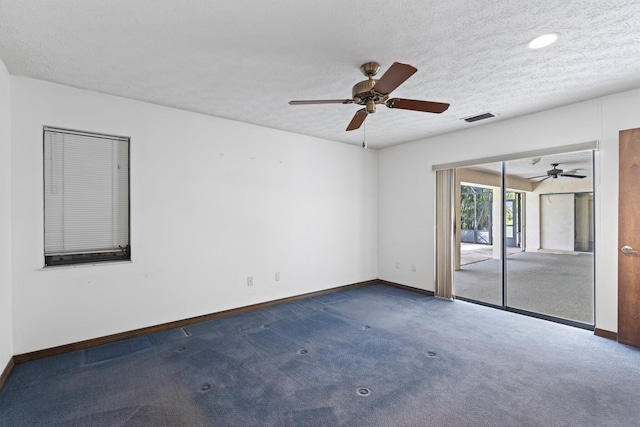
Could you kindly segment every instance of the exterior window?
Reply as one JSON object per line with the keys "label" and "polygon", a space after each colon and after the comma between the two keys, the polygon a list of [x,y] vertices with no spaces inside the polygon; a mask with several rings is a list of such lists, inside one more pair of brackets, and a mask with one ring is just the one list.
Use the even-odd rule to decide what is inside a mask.
{"label": "exterior window", "polygon": [[81,132],[45,127],[43,140],[44,150],[44,253],[46,266],[125,260],[130,260],[131,252],[129,238],[129,138]]}

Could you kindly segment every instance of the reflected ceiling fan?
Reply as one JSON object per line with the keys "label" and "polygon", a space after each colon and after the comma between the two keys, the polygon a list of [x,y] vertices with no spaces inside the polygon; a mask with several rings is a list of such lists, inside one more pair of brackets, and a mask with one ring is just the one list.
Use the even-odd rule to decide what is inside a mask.
{"label": "reflected ceiling fan", "polygon": [[547,171],[546,175],[538,176],[527,178],[531,180],[534,179],[543,178],[536,182],[541,182],[547,179],[551,178],[556,179],[559,177],[566,177],[583,179],[587,176],[574,173],[577,170],[571,171],[566,171],[558,168],[559,163],[551,163],[552,169]]}
{"label": "reflected ceiling fan", "polygon": [[380,66],[378,62],[367,62],[359,68],[368,79],[360,82],[352,87],[352,99],[310,100],[295,100],[289,101],[289,105],[334,104],[357,104],[365,106],[356,112],[346,129],[348,131],[357,129],[362,125],[368,114],[376,112],[376,105],[385,105],[389,108],[394,108],[439,114],[447,110],[450,104],[430,101],[396,98],[389,98],[389,94],[416,72],[417,68],[405,63],[396,62],[378,79],[372,78],[379,72]]}

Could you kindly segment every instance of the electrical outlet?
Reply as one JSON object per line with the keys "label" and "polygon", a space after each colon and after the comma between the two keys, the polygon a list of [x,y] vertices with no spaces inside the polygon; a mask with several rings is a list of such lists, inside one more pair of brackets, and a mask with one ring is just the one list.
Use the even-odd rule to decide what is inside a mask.
{"label": "electrical outlet", "polygon": [[275,275],[275,281],[280,281],[280,272],[276,272]]}
{"label": "electrical outlet", "polygon": [[400,269],[400,263],[398,262],[395,263],[395,268],[398,269]]}
{"label": "electrical outlet", "polygon": [[247,279],[247,286],[253,286],[253,278],[252,276],[248,276]]}
{"label": "electrical outlet", "polygon": [[412,271],[415,272],[416,272],[416,265],[414,264],[410,267],[412,267]]}

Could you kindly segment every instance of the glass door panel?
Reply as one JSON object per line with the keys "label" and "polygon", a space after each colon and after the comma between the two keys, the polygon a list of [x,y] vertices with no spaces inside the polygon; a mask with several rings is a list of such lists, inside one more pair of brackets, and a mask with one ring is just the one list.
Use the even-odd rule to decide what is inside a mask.
{"label": "glass door panel", "polygon": [[501,223],[502,211],[501,163],[493,163],[466,168],[460,168],[456,170],[457,184],[457,208],[456,212],[458,228],[456,235],[458,239],[457,244],[454,277],[454,292],[456,297],[496,306],[503,306],[502,289],[502,267],[501,263],[502,243]]}
{"label": "glass door panel", "polygon": [[587,328],[594,328],[594,259],[593,151],[585,151],[480,165],[457,169],[456,220],[458,224],[454,279],[454,296],[458,298]]}
{"label": "glass door panel", "polygon": [[521,193],[513,191],[506,191],[505,208],[505,232],[506,246],[509,248],[520,248],[521,232]]}
{"label": "glass door panel", "polygon": [[[505,211],[505,229],[507,257],[505,263],[506,285],[506,307],[591,325],[594,323],[593,232],[593,190],[592,151],[542,157],[539,166],[527,159],[505,162],[505,172],[508,184]],[[518,228],[520,228],[520,242],[518,242]],[[536,178],[527,180],[527,176]]]}

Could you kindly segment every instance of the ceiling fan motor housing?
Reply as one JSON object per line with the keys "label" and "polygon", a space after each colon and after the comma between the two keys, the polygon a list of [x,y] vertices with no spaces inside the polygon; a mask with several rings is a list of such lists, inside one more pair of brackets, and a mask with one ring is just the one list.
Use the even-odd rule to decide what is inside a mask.
{"label": "ceiling fan motor housing", "polygon": [[388,99],[388,95],[382,95],[374,90],[375,85],[378,80],[374,79],[369,79],[360,82],[353,86],[352,91],[352,96],[354,103],[361,105],[365,105],[368,113],[372,113],[375,112],[375,104],[385,103]]}
{"label": "ceiling fan motor housing", "polygon": [[563,170],[558,168],[559,164],[557,163],[553,163],[555,164],[551,164],[553,168],[553,169],[547,171],[547,175],[548,175],[554,178],[558,178],[558,175],[563,173]]}

